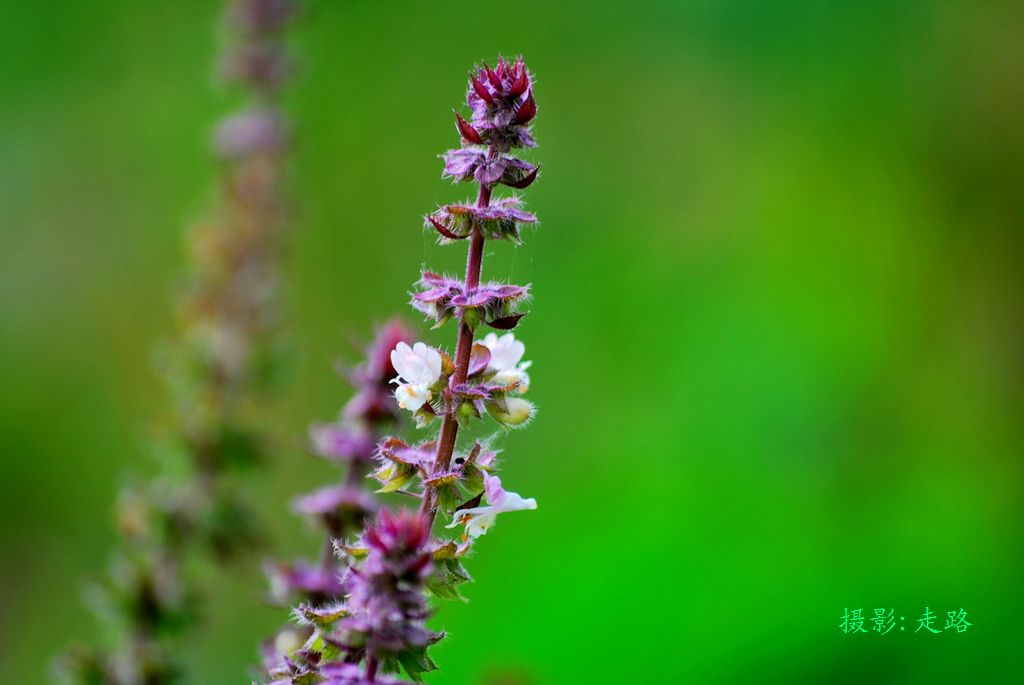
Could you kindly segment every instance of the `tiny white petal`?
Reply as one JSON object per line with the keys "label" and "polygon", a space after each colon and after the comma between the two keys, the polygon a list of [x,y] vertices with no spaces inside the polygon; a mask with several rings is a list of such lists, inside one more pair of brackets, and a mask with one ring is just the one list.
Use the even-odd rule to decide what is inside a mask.
{"label": "tiny white petal", "polygon": [[481,342],[491,353],[490,366],[500,372],[514,369],[521,360],[525,353],[525,346],[521,341],[516,340],[513,333],[507,333],[499,338],[493,333],[488,333]]}
{"label": "tiny white petal", "polygon": [[496,374],[492,380],[493,384],[504,386],[517,385],[516,392],[525,393],[528,389],[530,382],[529,376],[525,370],[530,366],[530,362],[526,362],[520,364],[514,368],[502,371]]}
{"label": "tiny white petal", "polygon": [[418,341],[412,349],[405,342],[399,342],[391,354],[391,361],[399,375],[399,379],[405,383],[431,385],[441,376],[442,362],[440,354],[434,349]]}
{"label": "tiny white petal", "polygon": [[399,407],[414,412],[416,411],[431,399],[432,394],[428,388],[421,384],[400,384],[395,391],[395,397]]}
{"label": "tiny white petal", "polygon": [[507,492],[503,504],[500,508],[501,512],[528,510],[533,510],[537,509],[537,503],[535,498],[522,498],[519,494],[512,492]]}

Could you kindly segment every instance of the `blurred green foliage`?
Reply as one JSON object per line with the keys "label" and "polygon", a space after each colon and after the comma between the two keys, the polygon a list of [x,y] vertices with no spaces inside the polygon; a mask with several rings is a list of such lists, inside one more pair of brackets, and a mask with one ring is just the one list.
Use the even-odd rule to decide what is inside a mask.
{"label": "blurred green foliage", "polygon": [[[525,195],[544,223],[517,251],[499,244],[486,256],[485,273],[534,283],[535,311],[522,323],[540,416],[530,429],[504,438],[507,485],[540,501],[539,511],[505,519],[471,561],[470,602],[445,604],[435,622],[453,636],[437,652],[439,683],[1019,682],[1021,678],[1022,412],[1024,149],[1024,10],[1019,3],[524,0],[508,4],[314,1],[294,37],[306,67],[289,103],[301,141],[293,172],[298,219],[289,264],[293,369],[280,403],[278,455],[271,473],[253,486],[282,551],[310,554],[318,542],[286,509],[290,495],[330,474],[299,450],[307,421],[329,419],[347,396],[330,363],[373,322],[401,310],[419,265],[456,270],[463,248],[440,248],[418,227],[422,213],[465,192],[441,181],[438,154],[456,143],[449,109],[462,101],[465,71],[476,60],[523,52],[538,77],[540,181]],[[171,334],[170,293],[182,263],[181,230],[209,203],[214,170],[204,143],[210,124],[233,103],[210,84],[218,2],[4,2],[0,22],[0,683],[46,683],[49,660],[65,641],[98,638],[80,599],[84,576],[100,575],[112,545],[111,504],[124,478],[152,472],[144,446],[167,406],[151,366],[154,342]],[[262,582],[255,564],[213,580],[206,633],[189,647],[195,685],[245,682],[257,640],[283,617],[260,603]],[[844,607],[893,607],[911,626],[901,634],[844,636],[837,628]],[[975,626],[964,634],[914,635],[911,623],[926,605],[939,612],[964,607]],[[453,344],[454,330],[428,334],[435,343]]]}

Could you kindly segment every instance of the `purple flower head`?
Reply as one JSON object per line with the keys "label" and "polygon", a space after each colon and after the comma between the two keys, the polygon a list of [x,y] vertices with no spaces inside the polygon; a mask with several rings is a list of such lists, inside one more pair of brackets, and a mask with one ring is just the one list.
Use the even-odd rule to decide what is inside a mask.
{"label": "purple flower head", "polygon": [[409,571],[420,577],[425,577],[429,572],[430,553],[425,549],[430,535],[430,524],[424,517],[414,512],[404,510],[394,513],[382,509],[374,525],[368,527],[363,537],[371,553],[361,571],[368,574],[392,572],[404,578]]}
{"label": "purple flower head", "polygon": [[467,95],[467,103],[472,110],[472,125],[484,142],[495,144],[495,140],[489,139],[494,132],[503,132],[503,139],[509,139],[510,129],[527,126],[537,113],[533,92],[532,77],[521,57],[510,63],[500,56],[497,65],[494,69],[485,64],[471,73]]}
{"label": "purple flower head", "polygon": [[408,649],[423,649],[435,639],[435,634],[425,628],[424,623],[429,614],[424,589],[426,580],[433,570],[429,520],[419,513],[404,511],[393,513],[383,509],[375,523],[364,532],[362,540],[368,551],[365,559],[358,568],[350,567],[345,583],[348,594],[347,608],[352,614],[339,621],[333,637],[339,644],[385,658],[394,657]]}
{"label": "purple flower head", "polygon": [[466,321],[476,322],[481,320],[488,323],[505,320],[514,315],[519,305],[529,298],[528,286],[521,286],[491,282],[483,283],[469,290],[462,280],[443,276],[429,271],[423,273],[418,285],[422,290],[412,295],[412,306],[440,325],[453,317]]}
{"label": "purple flower head", "polygon": [[288,142],[288,134],[284,120],[278,111],[270,108],[254,107],[223,120],[214,133],[214,148],[221,157],[231,159],[260,154],[273,154],[281,152]]}
{"label": "purple flower head", "polygon": [[441,241],[464,239],[470,235],[474,225],[481,231],[485,238],[494,239],[508,238],[518,242],[520,237],[519,224],[536,224],[536,216],[521,209],[521,201],[517,196],[496,199],[488,207],[478,207],[471,203],[445,205],[426,218],[424,226],[432,227],[441,234]]}
{"label": "purple flower head", "polygon": [[468,182],[472,181],[489,186],[499,183],[519,189],[527,188],[536,178],[539,168],[520,159],[499,153],[489,158],[485,150],[473,146],[447,151],[443,157],[445,161],[444,175],[456,182]]}

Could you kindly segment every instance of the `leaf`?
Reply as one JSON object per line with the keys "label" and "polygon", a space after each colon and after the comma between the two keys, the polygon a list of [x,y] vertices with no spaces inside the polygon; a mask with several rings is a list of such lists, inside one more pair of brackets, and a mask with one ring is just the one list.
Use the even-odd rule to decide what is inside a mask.
{"label": "leaf", "polygon": [[404,466],[394,468],[396,473],[379,489],[374,492],[381,494],[391,493],[400,489],[410,481],[414,476],[416,472],[415,468]]}
{"label": "leaf", "polygon": [[292,685],[315,685],[324,682],[325,678],[315,671],[309,671],[292,676],[290,681]]}
{"label": "leaf", "polygon": [[452,484],[435,487],[437,508],[442,511],[449,512],[459,505],[462,496],[458,487]]}
{"label": "leaf", "polygon": [[467,461],[463,466],[463,471],[462,484],[469,492],[482,492],[484,488],[484,471],[477,463],[471,463]]}
{"label": "leaf", "polygon": [[436,561],[454,558],[457,548],[457,544],[453,541],[449,540],[433,551],[433,557]]}
{"label": "leaf", "polygon": [[398,660],[410,678],[416,682],[423,682],[422,674],[431,671],[437,670],[437,665],[428,655],[425,647],[411,647],[398,653]]}
{"label": "leaf", "polygon": [[456,472],[446,472],[424,480],[423,484],[428,487],[433,488],[439,488],[450,485],[457,482],[460,474]]}
{"label": "leaf", "polygon": [[334,544],[335,550],[339,555],[344,554],[356,560],[364,559],[368,554],[368,548],[341,544],[341,543],[336,540]]}
{"label": "leaf", "polygon": [[340,604],[335,604],[322,607],[315,607],[307,604],[303,604],[295,609],[296,614],[310,624],[320,627],[328,626],[350,614],[347,608]]}
{"label": "leaf", "polygon": [[472,580],[458,558],[453,558],[435,559],[435,571],[427,580],[427,588],[435,597],[463,601],[468,601],[459,591],[458,586]]}

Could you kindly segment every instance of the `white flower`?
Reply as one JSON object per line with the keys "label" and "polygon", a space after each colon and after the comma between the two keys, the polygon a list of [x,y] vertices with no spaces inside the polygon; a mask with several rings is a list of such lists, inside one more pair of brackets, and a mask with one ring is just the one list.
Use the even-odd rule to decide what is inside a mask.
{"label": "white flower", "polygon": [[465,509],[455,513],[453,521],[446,527],[451,528],[461,525],[465,525],[465,534],[470,538],[476,538],[485,534],[494,523],[498,514],[506,512],[524,510],[533,510],[537,508],[537,504],[534,498],[523,499],[519,494],[505,491],[502,487],[500,479],[496,476],[485,475],[485,490],[488,506],[483,506]]}
{"label": "white flower", "polygon": [[438,351],[419,341],[412,348],[404,342],[399,342],[390,354],[391,363],[399,374],[392,382],[398,385],[395,394],[399,407],[415,412],[433,397],[430,388],[441,377],[442,359]]}
{"label": "white flower", "polygon": [[522,341],[516,340],[512,333],[507,333],[499,338],[494,332],[487,334],[480,343],[491,352],[491,358],[489,366],[497,371],[492,382],[499,385],[517,385],[516,391],[522,393],[527,391],[530,381],[526,370],[531,366],[531,362],[520,362],[525,353],[525,346]]}

